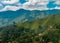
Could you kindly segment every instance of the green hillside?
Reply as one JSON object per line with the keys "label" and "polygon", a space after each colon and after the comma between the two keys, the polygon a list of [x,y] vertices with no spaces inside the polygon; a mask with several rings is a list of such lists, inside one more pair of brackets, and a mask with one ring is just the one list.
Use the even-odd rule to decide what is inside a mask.
{"label": "green hillside", "polygon": [[40,19],[34,20],[36,21],[30,21],[29,23],[29,21],[22,23],[18,23],[17,25],[14,21],[13,24],[14,25],[11,25],[3,27],[0,28],[0,43],[60,43],[60,12],[59,14],[53,15],[51,15],[47,17]]}
{"label": "green hillside", "polygon": [[36,29],[37,28],[40,26],[44,27],[44,28],[48,26],[50,26],[59,25],[60,23],[60,14],[58,13],[59,14],[51,15],[49,16],[44,18],[35,20],[36,21],[29,22],[29,21],[22,23],[18,23],[17,25],[18,27],[23,26],[26,28]]}

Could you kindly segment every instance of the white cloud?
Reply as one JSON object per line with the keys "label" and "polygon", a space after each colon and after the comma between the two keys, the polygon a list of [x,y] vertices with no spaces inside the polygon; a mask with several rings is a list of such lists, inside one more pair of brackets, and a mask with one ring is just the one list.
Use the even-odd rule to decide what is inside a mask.
{"label": "white cloud", "polygon": [[14,11],[18,10],[22,7],[10,6],[4,6],[6,7],[1,10],[0,11],[0,12],[5,11],[11,10]]}
{"label": "white cloud", "polygon": [[2,0],[0,1],[4,4],[14,4],[19,2],[19,0]]}
{"label": "white cloud", "polygon": [[55,4],[56,3],[58,5],[60,5],[60,0],[56,0]]}
{"label": "white cloud", "polygon": [[60,7],[57,7],[57,6],[53,9],[60,9]]}
{"label": "white cloud", "polygon": [[[47,4],[48,4],[50,0],[30,0],[27,2],[23,4],[20,3],[19,0],[9,0],[11,1],[5,0],[3,0],[0,2],[6,5],[1,11],[0,9],[0,13],[2,11],[10,10],[15,11],[20,9],[33,10],[48,10],[50,8],[47,8]],[[58,0],[52,0],[56,2],[55,3],[56,5],[60,5],[60,1]],[[55,9],[58,9],[58,7],[55,7]],[[54,9],[53,7],[52,9]],[[10,6],[10,4],[11,4],[11,5]],[[12,5],[13,4],[15,5]],[[15,6],[16,5],[18,6]],[[60,8],[59,7],[59,9],[60,9]]]}
{"label": "white cloud", "polygon": [[23,3],[23,7],[24,9],[33,10],[46,10],[49,9],[45,6],[48,4],[49,0],[37,0],[39,1],[35,0],[29,0],[29,2],[28,2],[24,4]]}

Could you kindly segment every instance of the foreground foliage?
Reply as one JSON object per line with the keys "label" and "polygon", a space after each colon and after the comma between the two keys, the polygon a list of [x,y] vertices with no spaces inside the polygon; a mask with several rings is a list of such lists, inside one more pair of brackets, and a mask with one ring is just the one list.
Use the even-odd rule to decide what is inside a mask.
{"label": "foreground foliage", "polygon": [[[17,23],[13,22],[13,25],[11,25],[3,27],[0,28],[0,43],[60,43],[60,24],[59,19],[56,19],[58,16],[54,16],[56,18],[52,19],[51,19],[53,16],[51,16],[44,19],[40,19],[35,21],[30,22],[26,22],[22,24],[18,23],[20,24],[15,24]],[[51,21],[50,22],[50,20],[51,20]],[[57,20],[57,21],[56,22],[56,20]],[[42,24],[42,22],[43,22],[43,23]],[[60,17],[60,16],[59,16],[59,17]]]}

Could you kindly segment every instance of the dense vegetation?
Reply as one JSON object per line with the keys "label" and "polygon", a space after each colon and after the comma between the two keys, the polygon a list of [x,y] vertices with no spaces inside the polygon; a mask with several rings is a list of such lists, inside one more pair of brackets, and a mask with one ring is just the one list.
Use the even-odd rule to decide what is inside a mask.
{"label": "dense vegetation", "polygon": [[31,22],[27,21],[27,22],[15,24],[17,23],[13,22],[13,25],[11,25],[3,27],[0,28],[0,43],[60,43],[60,15],[58,14],[56,15],[52,15],[45,18],[36,20]]}

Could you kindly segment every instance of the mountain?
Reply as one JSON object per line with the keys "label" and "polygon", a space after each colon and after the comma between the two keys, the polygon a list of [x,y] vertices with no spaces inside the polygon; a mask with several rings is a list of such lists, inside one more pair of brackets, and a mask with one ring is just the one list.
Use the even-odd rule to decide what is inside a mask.
{"label": "mountain", "polygon": [[34,29],[34,30],[38,28],[40,26],[42,26],[44,28],[48,28],[50,26],[60,25],[60,13],[55,14],[51,15],[50,15],[44,18],[33,20],[35,21],[27,21],[23,23],[18,23],[17,25],[18,27],[23,26],[26,28]]}
{"label": "mountain", "polygon": [[[15,23],[12,25],[10,25],[3,27],[0,28],[0,42],[7,43],[36,43],[34,42],[38,43],[42,43],[40,42],[45,43],[50,43],[48,42],[56,43],[60,43],[60,13],[56,14],[55,16],[55,14],[47,16],[47,17],[40,19],[39,19],[32,21],[27,21],[23,23],[19,23],[15,24]],[[50,41],[48,41],[49,38]],[[42,41],[41,39],[42,37]],[[37,39],[38,39],[38,40],[37,41]],[[57,39],[57,40],[56,41],[56,39]],[[44,41],[43,42],[43,40],[44,40]]]}
{"label": "mountain", "polygon": [[[14,23],[14,24],[11,24],[7,26],[5,26],[0,29],[5,30],[5,29],[2,29],[2,28],[11,29],[11,28],[14,28],[15,29],[15,28],[23,27],[28,29],[32,29],[36,31],[38,29],[40,28],[40,26],[43,27],[44,29],[50,28],[50,26],[53,26],[54,28],[60,29],[60,13],[54,14],[53,15],[50,15],[46,17],[45,18],[37,19],[33,21],[26,21],[27,22],[21,23],[21,22],[17,23],[16,24]],[[58,26],[58,27],[55,27],[55,26]],[[16,26],[16,27],[15,27]],[[15,28],[14,27],[15,27]],[[40,30],[39,31],[40,31]]]}
{"label": "mountain", "polygon": [[13,22],[18,22],[16,23],[20,22],[31,21],[38,19],[36,18],[43,18],[49,15],[50,15],[60,12],[60,10],[54,10],[56,9],[52,10],[42,10],[44,11],[37,10],[33,10],[33,11],[21,9],[20,10],[14,11],[8,11],[0,12],[0,26],[4,26],[8,24],[11,24]]}
{"label": "mountain", "polygon": [[[34,10],[33,11],[25,10],[22,9],[18,11],[24,10],[23,11],[24,14],[19,14],[22,15],[18,17],[11,21],[11,22],[15,21],[16,23],[20,22],[33,21],[37,19],[39,19],[47,17],[47,16],[55,14],[60,12],[60,10],[42,10],[44,11]],[[20,13],[21,13],[21,12],[20,11]]]}

